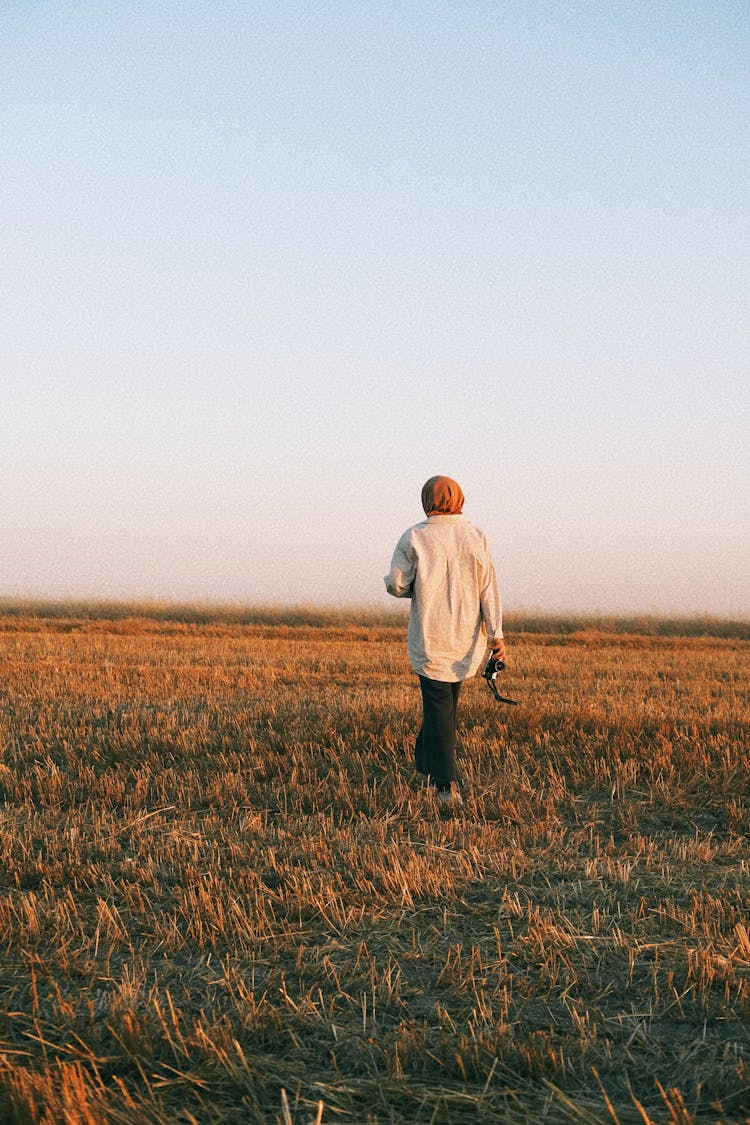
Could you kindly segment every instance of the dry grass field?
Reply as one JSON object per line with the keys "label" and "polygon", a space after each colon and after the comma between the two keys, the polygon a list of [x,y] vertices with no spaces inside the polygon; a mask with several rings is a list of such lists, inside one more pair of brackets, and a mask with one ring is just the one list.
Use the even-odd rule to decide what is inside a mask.
{"label": "dry grass field", "polygon": [[5,606],[0,618],[0,1122],[53,1124],[385,1123],[740,1122],[750,1121],[750,632],[744,626],[511,621],[504,691],[522,701],[516,709],[498,706],[479,679],[465,685],[460,741],[466,788],[463,815],[442,819],[410,766],[420,695],[406,661],[403,621],[386,615],[194,614]]}

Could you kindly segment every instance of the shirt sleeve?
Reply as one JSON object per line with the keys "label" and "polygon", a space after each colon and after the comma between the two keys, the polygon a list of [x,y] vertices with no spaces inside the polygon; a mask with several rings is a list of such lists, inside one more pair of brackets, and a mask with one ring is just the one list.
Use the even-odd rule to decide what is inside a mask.
{"label": "shirt sleeve", "polygon": [[384,581],[388,593],[395,597],[406,598],[411,598],[413,594],[413,584],[416,574],[416,554],[411,543],[410,537],[407,532],[399,541],[393,555],[389,574],[385,576]]}
{"label": "shirt sleeve", "polygon": [[485,557],[480,590],[480,602],[483,620],[489,644],[492,645],[493,641],[503,639],[502,618],[502,605],[494,565],[488,548],[485,543]]}

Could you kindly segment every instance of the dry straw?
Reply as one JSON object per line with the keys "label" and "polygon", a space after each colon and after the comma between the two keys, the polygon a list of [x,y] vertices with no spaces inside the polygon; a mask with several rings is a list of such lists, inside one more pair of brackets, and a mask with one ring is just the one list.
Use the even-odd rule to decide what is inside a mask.
{"label": "dry straw", "polygon": [[523,705],[503,711],[478,681],[465,687],[460,748],[467,782],[463,815],[442,820],[411,770],[410,754],[420,703],[405,657],[400,620],[183,620],[171,614],[31,613],[0,618],[0,1120],[21,1123],[370,1123],[741,1122],[750,1118],[748,1031],[750,1000],[748,641],[739,636],[675,636],[592,627],[511,635],[506,683]]}

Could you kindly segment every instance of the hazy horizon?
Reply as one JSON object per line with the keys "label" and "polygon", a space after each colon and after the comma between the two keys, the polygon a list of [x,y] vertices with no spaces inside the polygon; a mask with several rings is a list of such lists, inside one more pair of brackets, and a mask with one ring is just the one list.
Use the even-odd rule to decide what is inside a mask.
{"label": "hazy horizon", "polygon": [[390,605],[382,580],[400,532],[421,518],[420,487],[435,472],[455,476],[466,493],[465,515],[489,535],[506,608],[519,612],[750,616],[749,318],[750,266],[750,10],[730,0],[598,7],[580,3],[490,5],[188,2],[177,7],[28,2],[5,4],[0,16],[5,165],[0,346],[0,597],[294,605]]}

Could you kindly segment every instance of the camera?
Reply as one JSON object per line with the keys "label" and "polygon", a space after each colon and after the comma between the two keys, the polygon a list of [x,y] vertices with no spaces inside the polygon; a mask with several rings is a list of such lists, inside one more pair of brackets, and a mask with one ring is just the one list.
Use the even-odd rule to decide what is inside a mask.
{"label": "camera", "polygon": [[505,662],[492,656],[490,656],[482,674],[484,678],[489,681],[495,679],[499,673],[503,671],[505,667]]}

